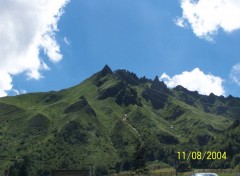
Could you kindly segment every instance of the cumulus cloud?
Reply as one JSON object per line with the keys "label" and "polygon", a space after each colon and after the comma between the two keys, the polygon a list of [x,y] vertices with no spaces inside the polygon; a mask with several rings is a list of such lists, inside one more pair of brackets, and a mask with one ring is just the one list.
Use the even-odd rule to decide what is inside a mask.
{"label": "cumulus cloud", "polygon": [[0,97],[3,96],[7,95],[6,94],[6,90],[11,90],[12,86],[12,79],[11,75],[0,70]]}
{"label": "cumulus cloud", "polygon": [[231,71],[230,76],[231,80],[237,84],[240,85],[240,64],[237,64],[233,66]]}
{"label": "cumulus cloud", "polygon": [[211,74],[206,74],[199,69],[200,68],[196,68],[189,72],[187,71],[185,71],[180,74],[173,76],[172,78],[165,73],[162,74],[160,78],[160,80],[164,81],[164,82],[169,88],[173,88],[177,86],[178,85],[180,85],[191,91],[197,91],[201,94],[205,95],[209,95],[210,93],[214,93],[214,94],[219,96],[221,95],[225,95],[225,90],[223,86],[223,84],[224,80],[222,78],[215,76]]}
{"label": "cumulus cloud", "polygon": [[212,40],[213,35],[217,34],[218,30],[221,29],[227,32],[231,32],[240,29],[240,0],[181,0],[181,7],[183,11],[182,17],[178,17],[175,22],[177,26],[183,27],[190,26],[192,29],[195,35],[201,38],[204,38],[208,40]]}
{"label": "cumulus cloud", "polygon": [[0,8],[0,80],[0,96],[6,96],[8,91],[13,88],[12,77],[17,74],[24,73],[31,79],[37,79],[41,78],[40,70],[45,70],[49,68],[42,58],[38,57],[41,49],[47,57],[53,62],[57,62],[61,60],[62,56],[60,52],[60,48],[55,38],[55,32],[58,31],[57,24],[59,19],[63,12],[63,9],[69,0],[23,0],[25,1],[17,0],[7,0],[9,1],[0,0],[1,5]]}

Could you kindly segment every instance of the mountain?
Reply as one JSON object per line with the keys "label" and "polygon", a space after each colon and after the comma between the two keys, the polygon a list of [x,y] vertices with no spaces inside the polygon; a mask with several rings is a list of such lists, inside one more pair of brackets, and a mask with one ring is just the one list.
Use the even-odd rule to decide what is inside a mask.
{"label": "mountain", "polygon": [[96,175],[102,175],[140,168],[139,160],[148,166],[155,162],[171,165],[176,162],[177,152],[186,151],[227,151],[227,160],[211,161],[189,161],[192,167],[208,167],[217,168],[236,167],[240,161],[240,155],[236,154],[240,149],[240,127],[239,123],[240,105],[240,99],[231,96],[225,97],[212,94],[208,96],[189,91],[180,85],[171,90],[162,82],[157,77],[153,80],[144,77],[140,78],[135,74],[126,70],[119,70],[113,71],[106,65],[103,69],[76,86],[58,91],[32,93],[10,97],[0,97],[0,174],[7,170],[13,175],[49,175],[52,169],[80,169],[93,167]]}

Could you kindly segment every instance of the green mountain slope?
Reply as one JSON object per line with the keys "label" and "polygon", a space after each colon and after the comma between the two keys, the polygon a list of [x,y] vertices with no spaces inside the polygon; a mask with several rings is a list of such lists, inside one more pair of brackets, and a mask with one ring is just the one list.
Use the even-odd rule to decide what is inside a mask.
{"label": "green mountain slope", "polygon": [[[136,161],[138,157],[144,162],[160,161],[170,165],[174,164],[177,152],[193,150],[201,151],[206,150],[214,151],[219,150],[228,152],[229,156],[224,163],[228,163],[227,167],[235,167],[239,162],[239,156],[232,153],[240,150],[239,130],[240,99],[230,96],[226,98],[213,95],[207,96],[200,95],[196,92],[192,92],[180,86],[170,90],[157,77],[153,80],[145,78],[138,78],[135,74],[125,70],[118,70],[114,72],[106,65],[101,71],[76,86],[56,92],[54,91],[43,93],[33,93],[11,97],[0,98],[0,170],[1,174],[7,169],[13,175],[49,175],[52,169],[80,169],[93,167],[96,174],[102,175],[119,171],[135,169],[139,166]],[[208,167],[223,167],[223,161],[209,161],[204,163]],[[199,167],[202,163],[190,161],[191,167]]]}

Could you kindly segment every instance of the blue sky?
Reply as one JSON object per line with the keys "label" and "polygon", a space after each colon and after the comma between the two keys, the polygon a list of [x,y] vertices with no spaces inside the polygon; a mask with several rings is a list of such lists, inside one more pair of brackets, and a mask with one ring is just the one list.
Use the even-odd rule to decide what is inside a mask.
{"label": "blue sky", "polygon": [[[26,76],[27,69],[16,74],[11,72],[12,84],[11,90],[7,90],[9,95],[13,95],[17,91],[25,90],[28,92],[38,92],[63,89],[77,84],[98,71],[107,63],[114,70],[123,68],[134,72],[139,76],[145,76],[149,78],[153,78],[157,75],[160,77],[164,73],[168,76],[166,82],[169,87],[183,83],[182,79],[189,79],[189,84],[195,84],[189,76],[195,77],[194,73],[205,80],[202,81],[196,80],[202,84],[197,86],[197,90],[208,89],[210,84],[214,84],[213,89],[221,87],[223,89],[220,94],[229,95],[240,96],[239,77],[240,49],[240,32],[237,27],[228,29],[224,25],[218,24],[218,29],[209,29],[205,26],[198,26],[203,32],[197,32],[196,22],[191,22],[191,15],[188,16],[189,9],[183,7],[185,1],[167,0],[169,1],[149,0],[72,0],[63,6],[64,13],[59,15],[60,19],[56,22],[58,30],[53,30],[54,34],[54,39],[59,46],[62,57],[60,61],[54,61],[41,49],[38,57],[48,66],[48,69],[39,69],[42,78],[38,77],[35,80]],[[209,83],[208,78],[214,81]],[[220,82],[214,78],[220,78]],[[208,92],[203,90],[203,94]],[[204,33],[205,28],[208,31]]]}

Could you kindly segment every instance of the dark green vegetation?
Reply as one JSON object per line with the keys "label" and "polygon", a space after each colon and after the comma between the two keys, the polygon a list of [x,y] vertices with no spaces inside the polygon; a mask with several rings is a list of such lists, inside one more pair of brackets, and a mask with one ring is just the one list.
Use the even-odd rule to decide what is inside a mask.
{"label": "dark green vegetation", "polygon": [[180,86],[170,90],[156,77],[153,81],[145,78],[139,78],[134,74],[124,70],[113,71],[107,65],[102,70],[80,84],[76,86],[56,92],[33,93],[11,97],[0,98],[0,167],[1,175],[6,169],[13,175],[48,175],[52,169],[77,169],[93,167],[96,174],[101,175],[126,170],[138,170],[145,167],[149,163],[164,163],[168,165],[175,163],[178,151],[227,151],[227,159],[218,161],[189,161],[187,166],[198,168],[223,168],[236,167],[240,162],[240,127],[239,123],[240,115],[240,99],[230,96],[226,98],[213,95],[207,96],[200,95],[196,92],[191,92]]}

